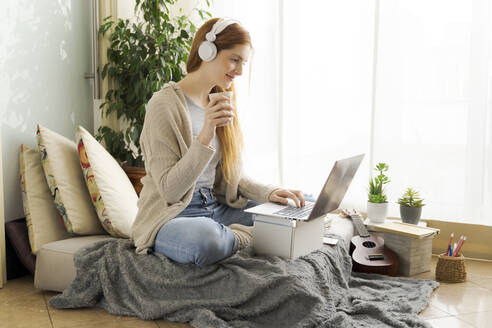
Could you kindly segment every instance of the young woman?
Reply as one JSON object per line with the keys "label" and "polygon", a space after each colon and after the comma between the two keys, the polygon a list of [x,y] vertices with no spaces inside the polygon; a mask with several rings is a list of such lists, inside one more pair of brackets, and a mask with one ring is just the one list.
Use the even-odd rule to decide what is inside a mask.
{"label": "young woman", "polygon": [[209,94],[234,90],[233,80],[242,74],[243,68],[249,57],[252,46],[249,33],[236,20],[215,18],[209,20],[196,32],[187,63],[187,75],[179,82],[170,82],[152,96],[147,107],[140,143],[145,161],[146,175],[142,180],[143,186],[138,203],[139,210],[132,228],[132,237],[138,254],[147,254],[153,250],[181,263],[194,263],[201,266],[214,263],[229,256],[250,242],[253,222],[252,215],[242,210],[268,201],[287,204],[290,197],[298,206],[304,206],[305,200],[301,191],[279,188],[254,182],[243,173],[241,163],[242,136],[238,119],[234,95],[231,102],[224,96],[209,102]]}

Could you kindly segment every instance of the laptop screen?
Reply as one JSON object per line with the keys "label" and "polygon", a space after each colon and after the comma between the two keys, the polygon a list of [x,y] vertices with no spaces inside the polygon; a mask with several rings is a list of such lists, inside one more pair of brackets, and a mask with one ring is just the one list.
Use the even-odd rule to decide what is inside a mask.
{"label": "laptop screen", "polygon": [[337,209],[342,201],[351,182],[360,165],[365,154],[360,155],[341,160],[336,161],[329,175],[312,211],[309,216],[308,220],[323,216]]}

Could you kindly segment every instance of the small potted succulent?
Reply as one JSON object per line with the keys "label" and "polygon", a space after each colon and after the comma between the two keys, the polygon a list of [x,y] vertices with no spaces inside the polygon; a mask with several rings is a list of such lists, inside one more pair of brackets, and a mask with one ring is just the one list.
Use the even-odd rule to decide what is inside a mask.
{"label": "small potted succulent", "polygon": [[418,224],[421,216],[422,208],[425,204],[422,203],[423,199],[419,197],[419,192],[414,190],[411,188],[407,188],[406,192],[402,196],[402,197],[398,199],[398,204],[400,204],[400,211],[402,222],[414,224]]}
{"label": "small potted succulent", "polygon": [[372,223],[383,223],[387,216],[388,210],[388,206],[387,197],[384,190],[383,186],[391,181],[388,178],[383,172],[387,171],[389,167],[386,163],[378,163],[374,169],[379,172],[379,175],[375,177],[370,179],[369,184],[368,198],[367,207],[367,215]]}

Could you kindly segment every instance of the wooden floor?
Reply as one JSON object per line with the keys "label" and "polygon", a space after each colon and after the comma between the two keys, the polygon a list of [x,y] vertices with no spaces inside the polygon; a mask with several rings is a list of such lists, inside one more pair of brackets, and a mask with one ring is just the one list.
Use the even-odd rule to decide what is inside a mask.
{"label": "wooden floor", "polygon": [[[172,323],[163,320],[145,321],[130,317],[113,316],[102,310],[94,309],[58,310],[49,306],[48,299],[58,293],[52,292],[45,292],[37,290],[33,287],[33,276],[26,276],[21,278],[8,281],[4,288],[0,290],[0,327],[16,328],[21,327],[81,328],[98,327],[110,328],[117,327],[156,327],[167,328],[190,327],[189,325]],[[468,275],[467,282],[456,284],[443,284],[433,293],[430,305],[421,315],[434,327],[452,328],[463,327],[492,327],[492,262],[487,262],[467,260],[466,264]],[[434,269],[433,271],[414,276],[417,278],[434,279]],[[432,268],[435,268],[436,259],[434,257]]]}

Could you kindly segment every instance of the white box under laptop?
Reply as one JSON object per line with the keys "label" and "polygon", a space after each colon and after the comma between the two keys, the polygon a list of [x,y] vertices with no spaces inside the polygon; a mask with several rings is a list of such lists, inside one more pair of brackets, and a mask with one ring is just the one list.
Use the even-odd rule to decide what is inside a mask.
{"label": "white box under laptop", "polygon": [[253,247],[256,254],[261,254],[274,255],[292,259],[309,253],[322,247],[323,241],[324,217],[318,218],[307,222],[283,217],[268,216],[254,213]]}
{"label": "white box under laptop", "polygon": [[307,254],[322,247],[325,227],[324,220],[327,214],[338,208],[364,156],[360,155],[336,161],[316,202],[307,202],[301,209],[291,205],[285,205],[269,202],[244,210],[253,214],[254,218],[253,239],[253,247],[256,254],[261,255],[273,255],[293,259]]}

